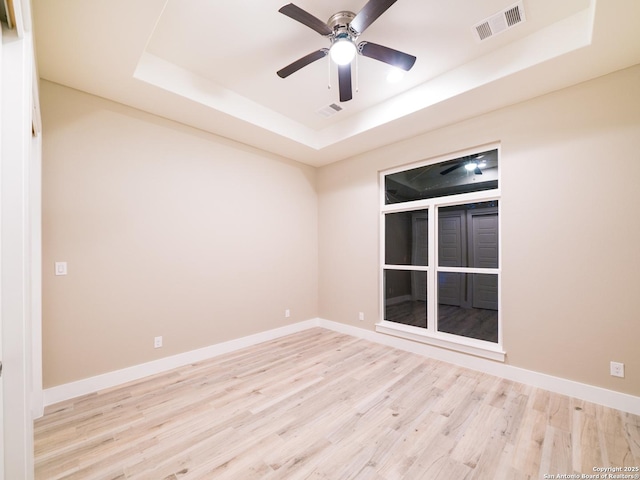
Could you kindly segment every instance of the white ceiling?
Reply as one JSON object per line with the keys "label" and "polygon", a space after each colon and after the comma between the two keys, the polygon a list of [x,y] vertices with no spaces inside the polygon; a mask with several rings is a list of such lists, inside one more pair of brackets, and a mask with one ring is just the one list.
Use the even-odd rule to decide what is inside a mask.
{"label": "white ceiling", "polygon": [[[33,0],[39,77],[206,130],[313,166],[325,165],[457,121],[640,63],[640,0],[523,0],[526,21],[482,42],[475,40],[472,26],[514,4],[517,0],[399,0],[358,38],[416,55],[417,63],[399,84],[386,83],[387,64],[359,56],[352,100],[341,104],[343,111],[325,119],[316,111],[338,101],[337,74],[326,57],[281,80],[276,71],[310,52],[329,46],[326,38],[277,11],[288,0]],[[298,0],[293,3],[326,22],[335,12],[346,10],[358,13],[367,0]]]}

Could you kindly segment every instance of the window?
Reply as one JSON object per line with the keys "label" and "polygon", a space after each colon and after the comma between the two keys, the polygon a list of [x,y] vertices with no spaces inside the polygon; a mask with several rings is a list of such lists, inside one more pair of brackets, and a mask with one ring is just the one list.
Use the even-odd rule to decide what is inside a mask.
{"label": "window", "polygon": [[381,321],[376,327],[378,331],[494,359],[505,360],[501,345],[500,290],[500,200],[498,158],[498,147],[451,158],[443,158],[410,168],[397,169],[381,173]]}

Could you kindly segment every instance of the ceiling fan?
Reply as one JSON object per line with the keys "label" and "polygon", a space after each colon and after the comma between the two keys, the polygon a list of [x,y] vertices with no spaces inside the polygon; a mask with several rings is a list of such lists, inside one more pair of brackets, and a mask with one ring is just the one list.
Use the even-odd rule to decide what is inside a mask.
{"label": "ceiling fan", "polygon": [[280,8],[279,12],[303,24],[330,40],[330,47],[317,50],[295,61],[277,72],[279,77],[285,78],[311,63],[329,55],[334,62],[338,64],[338,78],[340,101],[345,102],[352,99],[351,63],[356,53],[385,63],[406,71],[410,70],[416,61],[416,57],[381,45],[365,41],[356,43],[359,36],[397,0],[369,0],[357,15],[349,11],[342,11],[335,14],[326,23],[311,14],[291,3]]}

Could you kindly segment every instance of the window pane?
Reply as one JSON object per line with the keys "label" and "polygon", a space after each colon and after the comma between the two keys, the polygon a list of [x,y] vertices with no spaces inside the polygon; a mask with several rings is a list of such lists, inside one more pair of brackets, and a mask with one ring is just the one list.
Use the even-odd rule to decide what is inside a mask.
{"label": "window pane", "polygon": [[496,343],[498,342],[498,275],[492,274],[472,274],[440,272],[438,276],[438,331]]}
{"label": "window pane", "polygon": [[426,266],[428,254],[427,244],[428,232],[428,210],[385,214],[385,263],[391,265],[413,265]]}
{"label": "window pane", "polygon": [[491,150],[448,161],[407,170],[385,176],[385,204],[392,204],[422,199],[447,196],[456,194],[473,192],[498,188],[498,150]]}
{"label": "window pane", "polygon": [[385,293],[384,304],[384,319],[388,321],[427,328],[427,272],[385,270],[384,275],[384,289]]}
{"label": "window pane", "polygon": [[438,266],[485,268],[498,268],[498,243],[499,233],[498,210],[498,201],[488,201],[438,208]]}

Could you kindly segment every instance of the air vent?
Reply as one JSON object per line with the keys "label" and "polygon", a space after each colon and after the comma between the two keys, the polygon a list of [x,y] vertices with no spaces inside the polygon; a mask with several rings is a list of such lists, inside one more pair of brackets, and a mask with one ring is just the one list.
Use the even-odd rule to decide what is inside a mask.
{"label": "air vent", "polygon": [[521,5],[517,5],[504,12],[505,19],[508,27],[511,27],[521,22],[522,20],[522,16],[520,13]]}
{"label": "air vent", "polygon": [[476,40],[481,41],[485,40],[519,24],[526,20],[526,19],[522,0],[504,10],[474,25],[473,29]]}
{"label": "air vent", "polygon": [[483,40],[489,37],[493,34],[490,26],[488,22],[484,22],[476,27],[476,32],[480,40]]}
{"label": "air vent", "polygon": [[317,113],[321,116],[326,118],[330,117],[343,110],[343,107],[340,106],[334,103],[331,104],[318,110]]}

